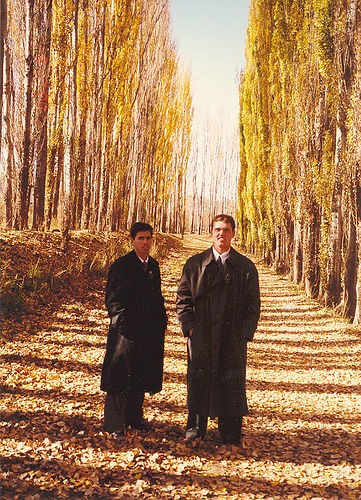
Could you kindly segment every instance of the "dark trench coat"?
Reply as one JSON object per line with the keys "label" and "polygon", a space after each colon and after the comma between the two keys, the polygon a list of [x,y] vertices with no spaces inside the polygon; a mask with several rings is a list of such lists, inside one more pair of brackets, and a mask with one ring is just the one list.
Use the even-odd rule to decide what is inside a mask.
{"label": "dark trench coat", "polygon": [[[188,409],[204,416],[217,417],[220,413],[227,416],[248,415],[248,409],[246,395],[246,368],[247,342],[252,340],[256,329],[260,313],[260,298],[258,276],[256,268],[250,260],[237,252],[231,247],[229,255],[223,268],[219,269],[213,257],[212,248],[190,258],[185,264],[177,293],[177,316],[182,328],[183,333],[188,339],[188,367],[187,374],[188,396]],[[190,338],[189,331],[193,328],[193,332]]]}
{"label": "dark trench coat", "polygon": [[159,266],[155,259],[149,256],[147,272],[145,273],[140,260],[134,250],[127,254],[117,259],[112,265],[109,272],[107,284],[105,302],[111,322],[109,328],[107,343],[101,378],[101,390],[111,393],[120,392],[130,386],[139,390],[153,394],[159,392],[162,388],[164,348],[164,339],[167,322],[167,317],[162,294]]}

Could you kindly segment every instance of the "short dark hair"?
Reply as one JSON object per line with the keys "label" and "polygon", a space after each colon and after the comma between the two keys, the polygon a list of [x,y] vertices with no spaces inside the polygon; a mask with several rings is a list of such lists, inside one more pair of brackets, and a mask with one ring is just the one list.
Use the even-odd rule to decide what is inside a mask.
{"label": "short dark hair", "polygon": [[149,231],[152,237],[153,233],[153,228],[150,224],[142,222],[137,222],[133,224],[130,229],[130,235],[132,239],[136,239],[135,238],[138,232],[147,231]]}
{"label": "short dark hair", "polygon": [[218,214],[220,215],[216,215],[212,220],[211,225],[211,229],[212,231],[215,222],[220,221],[231,224],[232,229],[234,232],[235,228],[235,221],[233,217],[229,215],[223,214]]}

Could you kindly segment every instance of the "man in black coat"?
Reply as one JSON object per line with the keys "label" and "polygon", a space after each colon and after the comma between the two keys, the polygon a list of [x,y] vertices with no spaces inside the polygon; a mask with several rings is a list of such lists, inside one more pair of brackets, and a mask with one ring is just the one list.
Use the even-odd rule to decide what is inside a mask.
{"label": "man in black coat", "polygon": [[186,441],[205,436],[208,417],[218,417],[218,429],[223,443],[239,444],[241,435],[242,416],[248,414],[246,395],[246,365],[247,343],[253,339],[260,313],[260,295],[257,269],[252,262],[231,247],[231,241],[235,233],[235,221],[230,215],[220,214],[213,219],[211,229],[213,247],[188,259],[184,267],[177,294],[177,316],[182,328],[183,334],[187,337],[188,363],[187,379],[188,395],[188,418],[186,430]]}
{"label": "man in black coat", "polygon": [[158,262],[149,255],[153,236],[153,229],[149,224],[138,222],[131,227],[130,234],[134,249],[114,262],[110,269],[107,282],[105,302],[111,320],[101,378],[101,389],[107,393],[104,410],[104,429],[120,440],[127,427],[146,430],[150,428],[150,424],[143,419],[143,405],[145,393],[155,394],[162,389],[164,348],[164,339],[167,322],[167,317],[161,290],[160,272]]}

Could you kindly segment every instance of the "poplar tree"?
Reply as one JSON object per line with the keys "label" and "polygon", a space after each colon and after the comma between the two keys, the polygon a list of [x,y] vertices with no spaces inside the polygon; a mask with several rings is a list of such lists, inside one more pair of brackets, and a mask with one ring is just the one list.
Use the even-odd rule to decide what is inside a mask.
{"label": "poplar tree", "polygon": [[288,273],[295,282],[303,285],[308,295],[318,298],[327,304],[335,306],[345,315],[351,318],[359,316],[359,278],[355,274],[361,240],[358,232],[359,204],[359,162],[356,141],[359,129],[357,114],[359,99],[359,67],[358,0],[339,1],[323,0],[317,1],[253,0],[251,4],[246,56],[246,67],[240,83],[240,117],[241,173],[239,181],[239,221],[243,243],[250,249],[257,252],[278,271]]}

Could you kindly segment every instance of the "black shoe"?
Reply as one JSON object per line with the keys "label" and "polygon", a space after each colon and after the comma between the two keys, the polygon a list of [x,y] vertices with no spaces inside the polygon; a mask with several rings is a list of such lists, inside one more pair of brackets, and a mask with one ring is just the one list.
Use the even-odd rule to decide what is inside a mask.
{"label": "black shoe", "polygon": [[226,445],[230,445],[239,446],[240,444],[240,438],[237,438],[233,436],[227,436],[222,438],[222,443]]}
{"label": "black shoe", "polygon": [[111,437],[116,441],[119,442],[124,440],[126,435],[125,431],[118,431],[120,432],[115,432],[111,433]]}
{"label": "black shoe", "polygon": [[146,420],[142,419],[139,423],[134,423],[129,425],[134,429],[144,431],[148,431],[152,430],[153,426],[151,423]]}
{"label": "black shoe", "polygon": [[199,429],[200,428],[194,427],[196,428],[191,428],[186,430],[186,435],[184,440],[182,441],[186,442],[190,442],[195,440],[199,438],[203,439],[204,438],[204,434],[201,433]]}

